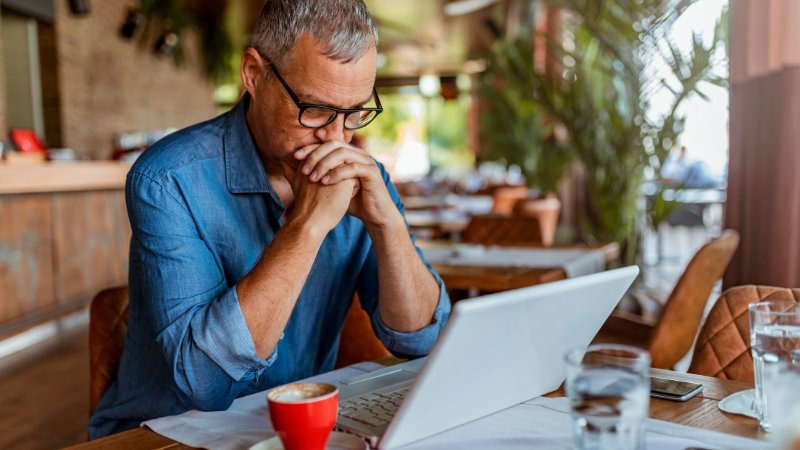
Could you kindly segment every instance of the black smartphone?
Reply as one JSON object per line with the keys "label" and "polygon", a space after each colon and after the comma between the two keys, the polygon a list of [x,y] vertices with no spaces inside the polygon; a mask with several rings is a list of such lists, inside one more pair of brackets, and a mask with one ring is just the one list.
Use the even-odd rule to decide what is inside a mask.
{"label": "black smartphone", "polygon": [[651,387],[650,391],[652,397],[660,398],[669,400],[680,401],[685,401],[696,395],[704,389],[701,384],[651,376]]}

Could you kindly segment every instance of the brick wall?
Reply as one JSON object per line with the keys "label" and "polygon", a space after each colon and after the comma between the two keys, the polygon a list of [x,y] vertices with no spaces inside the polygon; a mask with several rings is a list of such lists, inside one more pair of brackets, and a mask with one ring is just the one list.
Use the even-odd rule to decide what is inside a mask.
{"label": "brick wall", "polygon": [[137,3],[133,0],[105,0],[91,2],[92,10],[88,16],[72,16],[65,1],[56,1],[55,37],[58,66],[61,145],[73,148],[80,155],[95,158],[107,158],[111,155],[113,134],[121,131],[135,131],[171,127],[182,127],[213,117],[216,113],[212,97],[213,86],[203,75],[197,40],[189,38],[184,44],[186,51],[186,61],[182,67],[176,67],[171,58],[160,58],[152,53],[152,43],[142,44],[138,38],[124,40],[117,34],[128,7]]}

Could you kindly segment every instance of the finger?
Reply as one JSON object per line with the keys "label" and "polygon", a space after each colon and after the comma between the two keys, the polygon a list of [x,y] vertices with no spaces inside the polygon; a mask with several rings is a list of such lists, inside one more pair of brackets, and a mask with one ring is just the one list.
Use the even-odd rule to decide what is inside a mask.
{"label": "finger", "polygon": [[[304,174],[308,175],[312,175],[315,170],[318,163],[328,155],[335,152],[342,151],[348,152],[355,155],[361,155],[368,157],[367,153],[350,145],[340,141],[330,141],[312,148],[306,147],[302,149],[305,161],[301,169]],[[316,177],[311,177],[312,181],[316,181],[322,177],[319,173]]]}
{"label": "finger", "polygon": [[353,152],[348,149],[340,148],[328,154],[317,163],[310,175],[310,179],[315,182],[325,177],[329,172],[331,170],[341,165],[352,163],[358,163],[367,164],[372,163],[372,159],[366,156]]}
{"label": "finger", "polygon": [[349,163],[340,165],[331,170],[326,176],[322,178],[321,182],[326,185],[331,185],[349,179],[359,179],[359,185],[362,185],[360,179],[368,180],[375,176],[372,164],[368,164],[356,162]]}
{"label": "finger", "polygon": [[313,171],[313,169],[317,162],[329,153],[342,146],[347,144],[337,141],[330,141],[322,144],[304,147],[294,153],[296,158],[301,157],[297,154],[299,153],[305,161],[300,170],[306,175],[310,175]]}
{"label": "finger", "polygon": [[297,160],[303,160],[308,155],[313,152],[316,148],[320,146],[320,144],[312,144],[303,147],[297,150],[293,153],[293,157]]}

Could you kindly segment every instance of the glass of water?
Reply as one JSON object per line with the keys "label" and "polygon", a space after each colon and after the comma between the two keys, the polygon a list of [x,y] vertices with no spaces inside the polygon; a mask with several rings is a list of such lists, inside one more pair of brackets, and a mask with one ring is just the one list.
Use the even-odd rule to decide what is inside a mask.
{"label": "glass of water", "polygon": [[749,306],[749,311],[751,338],[751,351],[754,363],[756,400],[755,407],[760,418],[760,425],[766,431],[771,431],[772,426],[770,401],[766,391],[771,388],[778,388],[781,375],[792,372],[795,368],[800,368],[800,306],[795,301],[767,301],[755,303]]}
{"label": "glass of water", "polygon": [[769,425],[771,429],[770,440],[776,449],[800,449],[800,364],[796,361],[784,361],[778,363],[770,364],[764,374],[763,393],[768,407]]}
{"label": "glass of water", "polygon": [[650,356],[645,350],[625,345],[599,344],[569,351],[565,356],[567,369],[566,390],[570,400],[574,440],[577,448],[583,450],[638,450],[644,448],[644,422],[648,414],[649,402],[649,378]]}

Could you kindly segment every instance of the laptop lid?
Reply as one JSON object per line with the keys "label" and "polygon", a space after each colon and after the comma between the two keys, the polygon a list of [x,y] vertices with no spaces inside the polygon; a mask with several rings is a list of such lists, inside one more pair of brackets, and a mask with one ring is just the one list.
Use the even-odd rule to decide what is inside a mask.
{"label": "laptop lid", "polygon": [[568,349],[588,345],[638,274],[638,267],[632,266],[600,273],[461,301],[455,304],[450,319],[419,373],[412,387],[380,441],[379,448],[395,448],[482,417],[554,390],[562,383],[565,377],[564,354]]}

